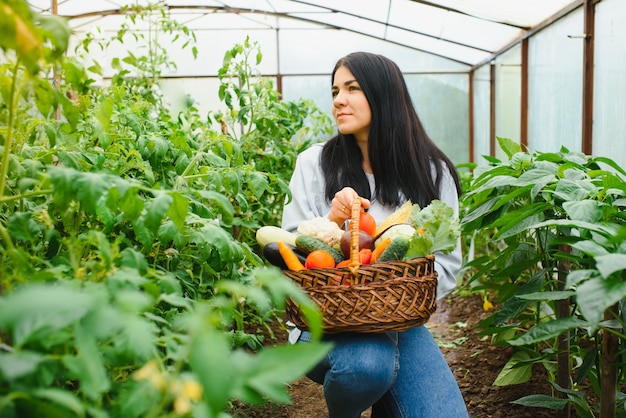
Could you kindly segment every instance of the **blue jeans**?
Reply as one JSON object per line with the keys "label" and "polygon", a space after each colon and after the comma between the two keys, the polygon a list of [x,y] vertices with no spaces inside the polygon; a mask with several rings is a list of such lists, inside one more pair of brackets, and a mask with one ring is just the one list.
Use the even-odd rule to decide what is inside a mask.
{"label": "blue jeans", "polygon": [[[324,340],[333,342],[334,346],[328,356],[317,365],[307,375],[311,380],[324,385],[324,394],[330,418],[359,418],[362,412],[372,406],[372,418],[464,418],[469,416],[459,387],[437,344],[426,327],[422,326],[404,332],[379,334],[357,334],[349,333],[324,336]],[[305,341],[311,337],[304,331],[299,341]]]}

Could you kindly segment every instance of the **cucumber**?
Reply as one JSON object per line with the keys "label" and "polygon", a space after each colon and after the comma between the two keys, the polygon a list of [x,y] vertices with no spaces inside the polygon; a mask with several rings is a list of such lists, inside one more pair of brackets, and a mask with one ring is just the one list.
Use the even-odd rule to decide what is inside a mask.
{"label": "cucumber", "polygon": [[[279,251],[277,242],[270,242],[263,247],[263,255],[266,260],[271,264],[284,270],[288,268],[287,267]],[[300,250],[293,245],[286,243],[287,246],[292,249],[303,265],[306,259],[306,255]]]}
{"label": "cucumber", "polygon": [[271,226],[267,225],[269,226],[264,226],[258,229],[256,233],[256,240],[262,250],[267,244],[274,242],[282,241],[295,247],[295,242],[296,234],[290,232],[286,230],[276,226]]}
{"label": "cucumber", "polygon": [[382,253],[379,257],[376,262],[385,262],[395,260],[402,260],[405,256],[408,251],[410,244],[410,240],[405,236],[401,236],[394,238],[386,249]]}
{"label": "cucumber", "polygon": [[296,236],[295,243],[296,247],[301,250],[307,254],[315,250],[323,250],[331,254],[336,263],[342,262],[344,258],[342,253],[333,248],[324,242],[314,237],[309,235],[300,234]]}

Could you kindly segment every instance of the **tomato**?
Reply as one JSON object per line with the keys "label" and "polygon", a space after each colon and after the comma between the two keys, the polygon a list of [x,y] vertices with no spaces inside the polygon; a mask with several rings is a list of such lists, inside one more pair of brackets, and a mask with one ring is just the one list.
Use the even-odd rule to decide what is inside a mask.
{"label": "tomato", "polygon": [[366,212],[361,210],[359,221],[360,230],[365,231],[368,235],[373,236],[375,235],[376,227],[376,222],[373,216]]}
{"label": "tomato", "polygon": [[346,267],[349,266],[350,262],[350,260],[344,260],[342,261],[336,265],[336,268]]}
{"label": "tomato", "polygon": [[370,264],[371,260],[372,252],[372,250],[364,248],[359,251],[359,255],[360,263],[363,265]]}
{"label": "tomato", "polygon": [[305,262],[305,268],[309,269],[324,268],[335,268],[335,263],[334,259],[331,254],[326,251],[322,250],[315,250],[307,255]]}

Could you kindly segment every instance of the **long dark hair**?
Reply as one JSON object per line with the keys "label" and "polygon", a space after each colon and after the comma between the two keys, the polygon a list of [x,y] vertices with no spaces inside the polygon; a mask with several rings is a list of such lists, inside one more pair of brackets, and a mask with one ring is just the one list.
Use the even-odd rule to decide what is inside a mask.
{"label": "long dark hair", "polygon": [[456,184],[457,194],[461,192],[459,177],[453,163],[435,144],[427,134],[415,110],[402,73],[396,64],[384,56],[363,52],[356,52],[339,59],[332,73],[331,86],[338,68],[344,66],[351,72],[363,91],[370,105],[372,117],[367,146],[372,170],[376,181],[376,188],[372,196],[367,178],[362,168],[363,156],[353,135],[339,133],[325,144],[321,157],[321,167],[325,177],[325,198],[331,201],[336,192],[347,186],[354,188],[360,196],[376,200],[385,205],[397,206],[401,204],[402,195],[423,207],[439,197],[439,187],[443,174],[443,168],[447,167]]}

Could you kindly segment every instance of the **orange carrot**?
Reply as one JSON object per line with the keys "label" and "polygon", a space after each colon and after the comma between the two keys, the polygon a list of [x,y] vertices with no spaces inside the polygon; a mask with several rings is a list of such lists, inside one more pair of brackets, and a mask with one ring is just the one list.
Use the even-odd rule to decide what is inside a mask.
{"label": "orange carrot", "polygon": [[378,258],[391,242],[392,238],[391,237],[387,237],[376,246],[372,252],[371,260],[371,264],[376,262]]}
{"label": "orange carrot", "polygon": [[289,270],[296,271],[304,270],[305,267],[292,250],[282,241],[278,241],[277,246],[280,254]]}

